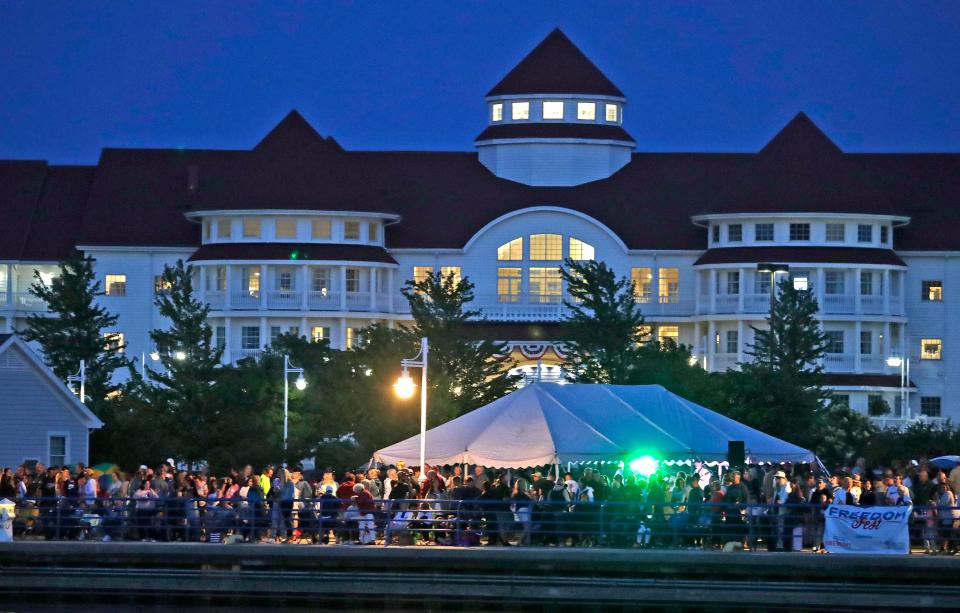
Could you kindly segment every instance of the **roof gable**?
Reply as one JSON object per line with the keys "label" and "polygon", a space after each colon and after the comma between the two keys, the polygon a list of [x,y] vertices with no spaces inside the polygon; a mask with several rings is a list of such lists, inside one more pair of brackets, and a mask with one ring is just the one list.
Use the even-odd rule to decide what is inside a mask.
{"label": "roof gable", "polygon": [[293,109],[253,148],[254,152],[276,153],[285,151],[290,152],[308,150],[314,150],[326,152],[336,152],[342,150],[338,143],[331,138],[325,138],[316,131],[313,127],[299,112]]}
{"label": "roof gable", "polygon": [[760,151],[761,156],[778,156],[805,157],[823,155],[835,155],[843,152],[804,112],[798,112]]}
{"label": "roof gable", "polygon": [[486,95],[495,96],[515,94],[593,94],[620,97],[624,97],[623,92],[607,78],[594,63],[557,27],[526,56],[496,85]]}

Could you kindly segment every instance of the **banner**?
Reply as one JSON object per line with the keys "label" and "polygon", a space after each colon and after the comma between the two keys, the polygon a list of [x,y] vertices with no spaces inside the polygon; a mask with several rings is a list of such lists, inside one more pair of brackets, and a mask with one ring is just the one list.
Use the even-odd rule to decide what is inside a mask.
{"label": "banner", "polygon": [[895,506],[861,507],[842,505],[829,505],[824,514],[825,524],[823,541],[827,552],[835,553],[907,554],[910,550],[908,523],[912,510],[912,506]]}

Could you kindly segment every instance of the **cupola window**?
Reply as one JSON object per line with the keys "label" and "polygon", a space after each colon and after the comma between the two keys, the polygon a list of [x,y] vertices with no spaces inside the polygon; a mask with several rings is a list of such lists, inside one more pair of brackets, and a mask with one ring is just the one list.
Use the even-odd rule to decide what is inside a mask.
{"label": "cupola window", "polygon": [[593,121],[596,117],[596,103],[590,102],[578,102],[577,107],[577,116],[579,120]]}
{"label": "cupola window", "polygon": [[563,119],[563,111],[564,103],[561,101],[545,101],[543,104],[543,119]]}
{"label": "cupola window", "polygon": [[503,120],[503,103],[495,103],[491,105],[491,118],[493,122],[498,122]]}
{"label": "cupola window", "polygon": [[512,114],[512,120],[529,120],[529,109],[530,105],[529,102],[514,102],[511,104]]}
{"label": "cupola window", "polygon": [[618,109],[616,104],[605,104],[605,115],[606,121],[611,122],[616,122],[618,119]]}
{"label": "cupola window", "polygon": [[288,218],[281,218],[276,220],[275,232],[276,238],[296,238],[296,220]]}

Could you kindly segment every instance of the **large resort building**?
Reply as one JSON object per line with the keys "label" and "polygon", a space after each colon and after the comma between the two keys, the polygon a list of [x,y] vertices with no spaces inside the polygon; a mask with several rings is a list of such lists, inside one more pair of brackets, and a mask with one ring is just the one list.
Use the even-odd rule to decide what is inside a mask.
{"label": "large resort building", "polygon": [[[740,153],[643,153],[622,126],[627,97],[562,32],[555,30],[486,94],[486,124],[475,140],[476,152],[349,152],[292,112],[250,150],[104,149],[96,166],[54,166],[41,161],[0,161],[0,333],[21,330],[28,314],[46,310],[27,292],[35,271],[48,278],[57,273],[57,262],[77,249],[95,258],[103,305],[119,316],[118,328],[131,355],[150,354],[149,330],[164,325],[153,303],[163,267],[182,259],[193,264],[200,296],[211,305],[210,324],[229,361],[256,355],[278,335],[292,332],[351,349],[363,328],[376,321],[393,326],[410,318],[400,289],[406,281],[437,271],[469,277],[476,286],[477,334],[509,342],[523,369],[541,368],[544,377],[557,376],[564,346],[558,332],[565,291],[559,271],[563,258],[602,260],[635,282],[636,297],[654,336],[689,345],[704,368],[721,371],[747,359],[754,325],[762,327],[770,308],[771,276],[761,264],[788,265],[791,282],[815,292],[828,345],[824,365],[831,388],[864,413],[872,395],[884,398],[895,409],[887,421],[900,422],[921,415],[931,420],[960,417],[960,366],[960,330],[953,328],[954,300],[960,305],[960,154],[845,153],[807,117],[799,113],[759,151]],[[909,362],[908,407],[901,406],[901,369],[889,365],[891,356]]]}

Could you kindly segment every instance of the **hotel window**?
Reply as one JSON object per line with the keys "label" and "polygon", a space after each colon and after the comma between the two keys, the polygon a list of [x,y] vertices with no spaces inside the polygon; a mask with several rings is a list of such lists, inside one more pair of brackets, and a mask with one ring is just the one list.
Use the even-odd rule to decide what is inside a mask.
{"label": "hotel window", "polygon": [[222,219],[217,222],[217,237],[221,239],[227,239],[231,238],[232,232],[232,225],[231,220],[227,219]]}
{"label": "hotel window", "polygon": [[104,332],[103,336],[105,340],[105,350],[123,354],[124,350],[124,343],[125,337],[122,332]]}
{"label": "hotel window", "polygon": [[738,353],[738,330],[728,330],[725,334],[726,345],[725,349],[727,354],[734,354]]}
{"label": "hotel window", "polygon": [[674,325],[666,325],[662,326],[658,326],[657,333],[657,341],[662,344],[671,343],[675,345],[679,345],[679,327]]}
{"label": "hotel window", "polygon": [[616,122],[618,119],[618,110],[616,104],[605,104],[605,115],[606,121],[611,122]]}
{"label": "hotel window", "polygon": [[860,336],[860,353],[863,355],[872,355],[873,351],[873,340],[871,331],[861,331]]}
{"label": "hotel window", "polygon": [[556,304],[560,303],[562,292],[562,280],[561,273],[559,268],[534,267],[529,269],[529,291],[532,302]]}
{"label": "hotel window", "polygon": [[259,267],[245,267],[241,269],[241,288],[252,296],[259,296],[260,286],[260,272]]}
{"label": "hotel window", "polygon": [[562,101],[544,101],[542,107],[543,119],[563,119],[564,104]]}
{"label": "hotel window", "polygon": [[650,342],[653,338],[653,327],[648,325],[642,325],[637,327],[636,332],[636,341],[641,344],[645,344]]}
{"label": "hotel window", "polygon": [[720,224],[711,226],[712,238],[712,243],[720,243]]}
{"label": "hotel window", "polygon": [[831,394],[831,404],[838,406],[845,406],[849,408],[849,394]]}
{"label": "hotel window", "polygon": [[216,349],[221,350],[225,349],[226,343],[226,330],[225,326],[216,326],[215,331],[214,340]]}
{"label": "hotel window", "polygon": [[276,279],[276,289],[280,291],[287,292],[294,290],[294,269],[286,267],[284,268],[278,269]]}
{"label": "hotel window", "polygon": [[803,271],[791,272],[791,280],[792,280],[794,289],[798,291],[806,291],[811,288],[811,284],[809,282],[809,272]]}
{"label": "hotel window", "polygon": [[360,223],[356,221],[344,221],[344,240],[360,240]]}
{"label": "hotel window", "polygon": [[497,254],[497,259],[501,261],[516,260],[523,260],[523,238],[519,237],[508,242],[498,247]]}
{"label": "hotel window", "polygon": [[652,294],[652,268],[643,267],[641,268],[631,268],[631,278],[633,282],[633,289],[636,300],[643,303],[649,302]]}
{"label": "hotel window", "polygon": [[806,223],[791,223],[789,227],[789,240],[794,241],[810,241],[810,224]]}
{"label": "hotel window", "polygon": [[359,328],[347,327],[346,330],[346,341],[345,345],[348,350],[362,347],[363,343],[363,339]]}
{"label": "hotel window", "polygon": [[207,220],[203,222],[203,234],[204,240],[209,240],[211,237],[211,222]]}
{"label": "hotel window", "polygon": [[941,397],[922,396],[920,400],[920,414],[929,417],[941,417]]}
{"label": "hotel window", "polygon": [[529,120],[529,102],[512,102],[511,106],[512,120]]}
{"label": "hotel window", "polygon": [[275,222],[275,234],[276,238],[297,238],[297,225],[295,219],[285,218],[278,218]]}
{"label": "hotel window", "polygon": [[0,266],[0,293],[5,293],[7,289],[7,273],[6,266]]}
{"label": "hotel window", "polygon": [[756,272],[754,285],[756,294],[769,294],[771,290],[771,283],[770,274],[766,272]]}
{"label": "hotel window", "polygon": [[845,291],[845,286],[844,273],[840,271],[825,271],[825,285],[824,289],[826,294],[831,295],[842,295]]}
{"label": "hotel window", "polygon": [[154,275],[154,291],[155,295],[169,295],[171,288],[171,283],[163,278],[163,275]]}
{"label": "hotel window", "polygon": [[774,241],[774,225],[771,223],[759,223],[755,225],[755,241]]}
{"label": "hotel window", "polygon": [[578,119],[593,121],[596,117],[596,103],[590,102],[578,102],[577,107]]}
{"label": "hotel window", "polygon": [[844,332],[835,330],[824,331],[825,341],[825,352],[829,354],[844,354]]}
{"label": "hotel window", "polygon": [[312,239],[330,239],[332,235],[332,225],[330,220],[326,219],[313,219],[311,222],[311,235]]}
{"label": "hotel window", "polygon": [[729,295],[738,295],[740,292],[740,275],[738,271],[730,271],[726,273],[726,293]]}
{"label": "hotel window", "polygon": [[858,242],[863,243],[871,243],[873,240],[873,226],[868,224],[859,224],[857,232]]}
{"label": "hotel window", "polygon": [[457,266],[442,266],[440,269],[442,280],[452,276],[454,286],[459,285],[461,278],[461,267]]}
{"label": "hotel window", "polygon": [[325,340],[330,340],[330,328],[322,326],[313,326],[311,329],[311,338],[313,342],[317,342]]}
{"label": "hotel window", "polygon": [[873,272],[869,271],[861,271],[860,276],[860,296],[873,296]]}
{"label": "hotel window", "polygon": [[327,296],[331,289],[331,269],[327,268],[313,268],[312,272],[311,291],[318,292],[323,296]]}
{"label": "hotel window", "polygon": [[226,287],[226,270],[225,266],[216,266],[214,267],[208,268],[206,279],[206,289],[209,291],[225,291]]}
{"label": "hotel window", "polygon": [[260,330],[258,326],[243,326],[241,329],[241,348],[248,350],[260,349]]}
{"label": "hotel window", "polygon": [[889,238],[889,226],[880,226],[880,243],[884,245],[888,244]]}
{"label": "hotel window", "polygon": [[271,326],[270,333],[271,345],[281,336],[282,330],[280,326]]}
{"label": "hotel window", "polygon": [[673,303],[678,302],[679,296],[679,268],[659,268],[659,281],[658,294],[660,303]]}
{"label": "hotel window", "polygon": [[432,274],[433,270],[433,266],[415,266],[413,269],[413,279],[414,283],[420,283],[427,280],[428,277]]}
{"label": "hotel window", "polygon": [[497,268],[497,284],[498,302],[518,302],[520,298],[521,283],[522,279],[521,274],[521,268]]}
{"label": "hotel window", "polygon": [[741,242],[743,238],[743,228],[742,224],[730,224],[727,228],[727,237],[729,242]]}
{"label": "hotel window", "polygon": [[105,277],[105,294],[111,296],[125,296],[126,292],[126,275],[108,274]]}
{"label": "hotel window", "polygon": [[571,237],[569,240],[569,257],[574,260],[583,261],[594,260],[595,254],[595,250],[593,246],[576,238]]}
{"label": "hotel window", "polygon": [[503,117],[503,103],[495,103],[491,105],[491,117],[492,121],[497,122],[502,121]]}
{"label": "hotel window", "polygon": [[56,466],[61,467],[67,465],[67,437],[64,435],[50,435],[48,441],[48,467]]}
{"label": "hotel window", "polygon": [[345,271],[345,290],[349,293],[361,292],[361,271],[357,268],[347,268]]}
{"label": "hotel window", "polygon": [[242,223],[243,235],[244,238],[261,238],[261,222],[259,219],[251,218],[244,218]]}
{"label": "hotel window", "polygon": [[940,360],[942,357],[942,339],[921,339],[921,360]]}
{"label": "hotel window", "polygon": [[379,241],[379,223],[372,222],[367,225],[368,232],[368,236],[367,238],[369,242],[375,242]]}
{"label": "hotel window", "polygon": [[837,223],[828,223],[826,226],[826,241],[831,242],[845,242],[845,224]]}
{"label": "hotel window", "polygon": [[562,235],[558,234],[535,234],[529,236],[530,246],[529,260],[552,261],[562,259]]}
{"label": "hotel window", "polygon": [[943,300],[942,281],[922,281],[922,301],[932,301],[939,302]]}

